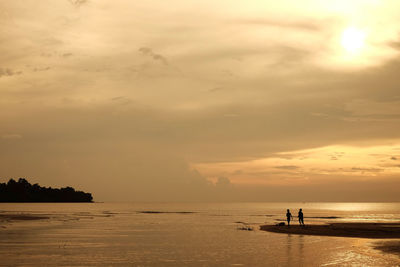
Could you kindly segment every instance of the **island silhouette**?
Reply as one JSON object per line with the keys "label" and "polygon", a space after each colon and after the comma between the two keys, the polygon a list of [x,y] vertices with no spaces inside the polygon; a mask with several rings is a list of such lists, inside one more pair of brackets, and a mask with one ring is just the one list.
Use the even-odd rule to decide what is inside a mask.
{"label": "island silhouette", "polygon": [[87,193],[82,191],[76,191],[74,188],[70,187],[59,188],[43,187],[37,184],[30,184],[27,180],[23,178],[19,178],[19,180],[10,179],[7,183],[0,183],[0,202],[92,202],[93,198],[91,193]]}

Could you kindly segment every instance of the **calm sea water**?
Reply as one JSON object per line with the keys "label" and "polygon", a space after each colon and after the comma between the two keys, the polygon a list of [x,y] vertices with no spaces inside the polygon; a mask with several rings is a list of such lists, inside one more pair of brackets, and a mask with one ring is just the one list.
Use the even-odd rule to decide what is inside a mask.
{"label": "calm sea water", "polygon": [[[278,222],[283,218],[288,207],[295,216],[299,208],[303,208],[306,223],[345,222],[353,221],[400,222],[400,203],[206,203],[116,203],[52,204],[9,204],[1,203],[0,208],[1,213],[24,213],[50,216],[45,220],[2,223],[0,230],[0,266],[7,266],[400,266],[400,257],[390,254],[384,254],[372,247],[379,240],[352,238],[305,236],[270,233],[258,230],[259,225]],[[237,229],[245,225],[253,227],[255,231],[245,231]],[[160,213],[143,213],[147,211]]]}

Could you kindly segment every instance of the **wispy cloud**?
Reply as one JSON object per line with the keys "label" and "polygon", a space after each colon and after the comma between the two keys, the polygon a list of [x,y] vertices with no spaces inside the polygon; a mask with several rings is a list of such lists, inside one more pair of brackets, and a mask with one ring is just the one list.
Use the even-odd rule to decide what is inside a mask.
{"label": "wispy cloud", "polygon": [[275,166],[274,168],[286,170],[296,170],[300,168],[299,166],[289,165],[285,165],[281,166]]}
{"label": "wispy cloud", "polygon": [[73,6],[78,7],[79,7],[87,3],[88,2],[90,1],[88,0],[68,0]]}
{"label": "wispy cloud", "polygon": [[292,20],[285,18],[286,19],[281,19],[275,18],[277,19],[259,18],[254,18],[250,19],[239,19],[234,21],[234,22],[242,24],[259,25],[257,26],[273,27],[286,28],[299,30],[314,31],[321,31],[324,24],[325,26],[326,22],[327,21],[321,22],[312,22],[305,20]]}
{"label": "wispy cloud", "polygon": [[20,134],[5,134],[1,135],[1,138],[4,139],[21,139],[22,137],[22,135]]}
{"label": "wispy cloud", "polygon": [[139,50],[139,52],[143,54],[152,58],[153,60],[158,61],[165,65],[168,65],[168,62],[166,58],[160,54],[155,53],[151,48],[145,47],[141,47]]}
{"label": "wispy cloud", "polygon": [[9,76],[18,75],[22,73],[21,71],[15,71],[9,68],[0,68],[0,77],[5,76]]}

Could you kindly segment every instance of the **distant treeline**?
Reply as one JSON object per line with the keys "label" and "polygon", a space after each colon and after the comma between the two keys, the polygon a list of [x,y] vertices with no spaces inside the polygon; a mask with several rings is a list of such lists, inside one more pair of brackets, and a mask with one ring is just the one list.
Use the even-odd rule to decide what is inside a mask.
{"label": "distant treeline", "polygon": [[71,187],[60,188],[62,189],[47,187],[42,187],[37,184],[30,184],[25,178],[21,178],[17,181],[11,179],[6,183],[0,183],[0,202],[92,202],[92,197],[91,193],[86,193],[81,191],[77,191]]}

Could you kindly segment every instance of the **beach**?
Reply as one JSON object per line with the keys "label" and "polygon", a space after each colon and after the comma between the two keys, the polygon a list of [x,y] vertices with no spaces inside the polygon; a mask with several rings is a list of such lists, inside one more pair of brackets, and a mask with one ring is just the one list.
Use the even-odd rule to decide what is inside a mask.
{"label": "beach", "polygon": [[[334,234],[328,235],[327,225],[332,224],[342,232],[349,231],[360,224],[353,221],[365,221],[376,220],[392,222],[379,226],[393,233],[396,218],[400,218],[399,204],[285,203],[112,203],[19,203],[12,204],[0,203],[0,266],[173,266],[341,266],[345,265],[382,266],[396,266],[400,264],[400,258],[397,252],[400,239],[386,238],[383,234],[366,237],[362,231],[381,232],[372,224],[351,238]],[[306,212],[308,225],[302,229],[294,225],[290,227],[292,233],[259,230],[267,225],[272,226],[281,220],[286,207],[296,208],[301,206]],[[321,235],[311,235],[301,232],[308,228]]]}

